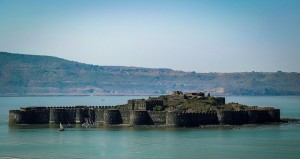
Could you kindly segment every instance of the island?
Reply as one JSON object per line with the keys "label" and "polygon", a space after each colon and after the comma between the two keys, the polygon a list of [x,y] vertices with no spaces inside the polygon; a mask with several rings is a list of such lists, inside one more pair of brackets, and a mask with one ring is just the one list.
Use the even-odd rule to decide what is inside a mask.
{"label": "island", "polygon": [[147,125],[175,127],[200,127],[203,125],[231,125],[254,124],[280,122],[280,109],[276,109],[272,107],[267,107],[249,106],[236,103],[225,103],[225,97],[213,97],[208,93],[206,94],[202,92],[192,92],[184,93],[180,91],[175,91],[169,95],[163,95],[156,97],[150,97],[147,99],[132,99],[128,100],[127,104],[112,106],[76,106],[54,107],[37,107],[32,106],[28,107],[22,107],[18,110],[9,110],[9,124],[60,124],[74,124],[97,127],[118,125],[123,126],[130,126]]}

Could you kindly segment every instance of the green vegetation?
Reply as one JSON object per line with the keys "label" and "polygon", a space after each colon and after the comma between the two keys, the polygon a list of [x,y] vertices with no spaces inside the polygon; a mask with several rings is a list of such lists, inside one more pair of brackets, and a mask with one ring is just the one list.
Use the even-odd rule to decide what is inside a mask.
{"label": "green vegetation", "polygon": [[244,105],[237,103],[227,103],[229,104],[225,104],[224,106],[219,107],[219,109],[226,110],[247,110],[252,108],[254,107],[250,107],[246,105]]}
{"label": "green vegetation", "polygon": [[[176,96],[168,96],[168,101],[164,101],[169,104],[166,107],[167,110],[173,111],[184,112],[182,111],[189,112],[206,112],[210,111],[227,110],[247,110],[252,108],[254,107],[249,107],[249,106],[236,103],[229,103],[224,105],[224,104],[221,105],[217,104],[218,98],[212,97],[206,97],[195,99],[184,99],[177,96],[177,98],[176,100]],[[180,103],[182,104],[177,104]]]}
{"label": "green vegetation", "polygon": [[[102,66],[90,65],[48,56],[40,56],[15,54],[0,52],[0,96],[29,95],[128,95],[169,94],[174,90],[180,90],[184,92],[193,91],[207,91],[214,95],[300,95],[300,73],[288,73],[279,71],[274,73],[256,72],[232,73],[203,73],[176,71],[169,69],[154,69],[134,67],[110,66]],[[181,103],[188,108],[188,103]]]}
{"label": "green vegetation", "polygon": [[161,106],[158,105],[153,107],[153,111],[161,111],[165,109]]}

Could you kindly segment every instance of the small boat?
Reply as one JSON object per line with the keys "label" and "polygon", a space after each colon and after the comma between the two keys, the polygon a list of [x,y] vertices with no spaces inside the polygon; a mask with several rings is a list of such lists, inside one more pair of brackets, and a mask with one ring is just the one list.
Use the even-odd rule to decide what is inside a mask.
{"label": "small boat", "polygon": [[62,124],[60,122],[60,127],[58,131],[64,131],[64,128]]}

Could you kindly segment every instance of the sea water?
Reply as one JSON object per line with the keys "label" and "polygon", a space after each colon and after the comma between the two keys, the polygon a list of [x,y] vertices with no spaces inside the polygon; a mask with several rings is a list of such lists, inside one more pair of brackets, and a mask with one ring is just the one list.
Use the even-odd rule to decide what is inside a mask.
{"label": "sea water", "polygon": [[[194,128],[157,128],[153,129],[149,128],[113,127],[89,128],[70,128],[63,132],[57,131],[57,128],[50,128],[47,126],[18,126],[16,127],[7,125],[8,119],[8,110],[26,106],[48,106],[101,105],[113,105],[126,103],[127,99],[136,98],[147,98],[139,96],[138,97],[128,96],[97,96],[95,97],[0,97],[0,158],[66,158],[74,159],[85,158],[148,158],[213,158],[226,158],[230,159],[235,158],[261,158],[265,159],[300,158],[300,124],[294,124],[268,125],[245,127],[227,128],[208,128],[204,129]],[[272,106],[281,109],[281,113],[282,117],[300,118],[300,96],[250,97],[243,97],[226,97],[227,102],[237,102],[242,104],[264,106]]]}

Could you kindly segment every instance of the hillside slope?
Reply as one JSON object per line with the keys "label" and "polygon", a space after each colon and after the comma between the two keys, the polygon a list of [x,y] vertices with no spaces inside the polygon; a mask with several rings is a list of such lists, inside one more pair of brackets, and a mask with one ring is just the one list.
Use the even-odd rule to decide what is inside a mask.
{"label": "hillside slope", "polygon": [[7,96],[32,95],[135,95],[158,94],[164,94],[169,93],[174,90],[189,91],[204,91],[219,95],[300,95],[300,73],[292,73],[278,72],[274,73],[254,72],[232,73],[203,73],[176,71],[169,69],[155,69],[134,67],[112,66],[101,66],[91,65],[70,61],[55,57],[6,53],[7,52],[0,52],[0,96]]}

